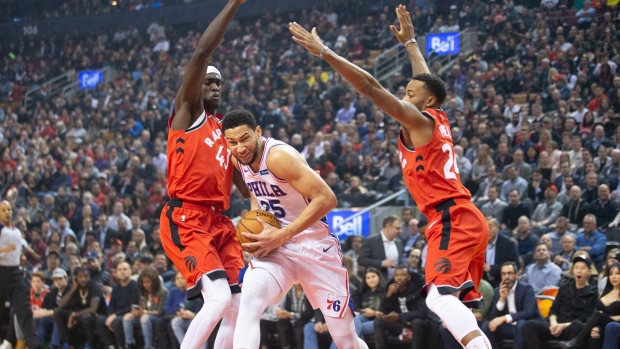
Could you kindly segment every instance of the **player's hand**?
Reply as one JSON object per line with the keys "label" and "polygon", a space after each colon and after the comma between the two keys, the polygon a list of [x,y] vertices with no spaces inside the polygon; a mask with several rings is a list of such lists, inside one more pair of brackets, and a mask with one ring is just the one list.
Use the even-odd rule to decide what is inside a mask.
{"label": "player's hand", "polygon": [[396,14],[398,18],[400,25],[400,31],[393,25],[390,26],[390,28],[397,38],[401,44],[415,37],[415,35],[410,13],[409,13],[404,5],[399,5],[396,9]]}
{"label": "player's hand", "polygon": [[260,218],[256,218],[263,227],[263,231],[259,234],[253,234],[246,232],[242,232],[242,235],[248,239],[256,241],[241,244],[245,248],[256,249],[253,255],[257,257],[263,257],[269,254],[270,252],[279,247],[287,240],[286,233],[281,229],[277,229]]}
{"label": "player's hand", "polygon": [[324,46],[319,36],[318,35],[315,26],[312,30],[312,34],[295,22],[289,22],[289,30],[293,35],[292,40],[303,46],[312,54],[315,56],[319,56]]}

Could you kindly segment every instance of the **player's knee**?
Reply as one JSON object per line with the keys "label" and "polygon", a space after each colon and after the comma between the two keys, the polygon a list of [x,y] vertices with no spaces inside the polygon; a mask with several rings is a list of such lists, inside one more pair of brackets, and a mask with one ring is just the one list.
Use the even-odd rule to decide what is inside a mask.
{"label": "player's knee", "polygon": [[222,278],[212,280],[207,277],[202,277],[202,293],[204,301],[204,307],[211,307],[215,311],[222,314],[231,306],[232,296],[230,288],[226,279]]}

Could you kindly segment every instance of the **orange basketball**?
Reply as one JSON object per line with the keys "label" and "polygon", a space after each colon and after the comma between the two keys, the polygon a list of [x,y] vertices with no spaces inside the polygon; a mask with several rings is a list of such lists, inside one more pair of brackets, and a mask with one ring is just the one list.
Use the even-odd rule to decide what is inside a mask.
{"label": "orange basketball", "polygon": [[[257,217],[260,218],[267,223],[279,229],[281,226],[277,218],[271,213],[267,211],[263,210],[254,210],[247,213],[242,217],[238,223],[236,231],[236,236],[240,244],[249,242],[253,242],[253,240],[250,240],[241,235],[242,232],[247,232],[253,234],[259,234],[262,232],[263,228],[262,224],[257,220]],[[245,248],[241,247],[247,252],[252,253],[256,251],[256,248]]]}

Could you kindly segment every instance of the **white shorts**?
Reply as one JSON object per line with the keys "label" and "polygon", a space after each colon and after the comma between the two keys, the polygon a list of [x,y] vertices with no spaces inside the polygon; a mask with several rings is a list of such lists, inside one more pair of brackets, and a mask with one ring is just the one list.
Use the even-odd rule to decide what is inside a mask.
{"label": "white shorts", "polygon": [[348,273],[343,264],[342,254],[338,240],[332,236],[327,236],[319,240],[313,239],[304,239],[304,241],[293,244],[284,244],[265,257],[251,259],[247,273],[251,273],[254,268],[262,268],[272,274],[285,294],[293,285],[297,281],[301,284],[308,299],[314,309],[320,308],[325,316],[339,318],[343,317],[351,299],[349,291]]}

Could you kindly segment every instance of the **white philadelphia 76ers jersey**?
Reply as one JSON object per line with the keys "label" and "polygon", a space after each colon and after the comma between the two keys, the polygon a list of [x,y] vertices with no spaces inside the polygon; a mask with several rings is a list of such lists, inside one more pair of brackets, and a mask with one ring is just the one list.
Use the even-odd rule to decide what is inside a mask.
{"label": "white philadelphia 76ers jersey", "polygon": [[[266,160],[269,153],[274,147],[292,147],[286,143],[270,138],[263,138],[265,143],[263,153],[261,158],[258,172],[254,172],[250,166],[238,162],[239,168],[246,184],[249,189],[257,199],[262,209],[270,212],[278,218],[282,226],[286,226],[296,219],[307,206],[310,200],[303,196],[298,192],[287,182],[278,178],[268,169]],[[295,236],[289,243],[293,243],[304,240],[308,238],[320,239],[330,235],[329,229],[326,223],[326,217],[319,222],[315,223],[311,227]]]}

